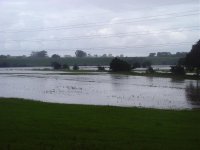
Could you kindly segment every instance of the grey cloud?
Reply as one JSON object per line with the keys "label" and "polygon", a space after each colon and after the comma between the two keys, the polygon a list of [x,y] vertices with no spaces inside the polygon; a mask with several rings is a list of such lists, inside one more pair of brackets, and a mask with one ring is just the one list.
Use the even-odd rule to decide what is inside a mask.
{"label": "grey cloud", "polygon": [[[111,23],[116,22],[120,22],[120,19],[125,19],[143,17],[162,14],[187,11],[189,10],[198,9],[199,1],[195,0],[190,1],[186,0],[170,0],[166,2],[158,0],[142,0],[138,1],[134,0],[86,0],[48,0],[44,1],[34,0],[0,0],[0,30],[10,31],[33,29],[32,32],[0,33],[0,42],[0,47],[1,53],[7,53],[15,55],[29,54],[31,50],[54,49],[56,51],[49,51],[50,54],[54,53],[65,54],[73,54],[76,48],[85,48],[88,52],[93,54],[112,53],[118,55],[123,52],[126,55],[147,55],[149,51],[155,50],[176,52],[177,51],[188,51],[191,45],[175,46],[156,48],[152,47],[144,48],[122,49],[95,49],[95,47],[110,47],[125,46],[146,45],[150,45],[164,43],[172,43],[188,41],[197,41],[199,37],[199,31],[193,32],[184,32],[178,33],[174,31],[170,31],[167,33],[151,34],[143,36],[129,36],[118,38],[119,37],[105,38],[97,38],[74,40],[53,41],[27,42],[22,40],[49,39],[69,37],[85,36],[97,34],[104,35],[135,32],[142,33],[146,31],[151,32],[155,32],[160,29],[166,28],[194,26],[199,24],[198,16],[190,16],[186,19],[182,18],[174,18],[163,21],[145,21],[112,25],[96,26],[88,28],[77,28],[65,30],[59,30],[37,31],[37,29],[59,26],[69,26],[81,24],[104,22]],[[7,42],[13,39],[20,39],[24,42]],[[14,49],[19,51],[13,53]]]}

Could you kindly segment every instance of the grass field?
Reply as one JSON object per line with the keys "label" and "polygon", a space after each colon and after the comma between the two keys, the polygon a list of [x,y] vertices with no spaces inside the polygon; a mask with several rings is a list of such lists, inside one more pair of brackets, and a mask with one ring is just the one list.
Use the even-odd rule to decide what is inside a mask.
{"label": "grass field", "polygon": [[13,99],[8,99],[0,98],[0,150],[77,150],[81,149],[86,150],[116,150],[120,149],[125,150],[169,150],[200,150],[200,110],[183,110],[183,111],[147,109],[137,108],[126,108],[103,106],[93,106],[73,105],[55,104],[36,102],[27,100]]}

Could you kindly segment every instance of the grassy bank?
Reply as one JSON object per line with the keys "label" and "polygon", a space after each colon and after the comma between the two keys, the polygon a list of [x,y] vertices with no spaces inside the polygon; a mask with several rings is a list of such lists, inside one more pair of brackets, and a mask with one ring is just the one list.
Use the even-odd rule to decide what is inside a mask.
{"label": "grassy bank", "polygon": [[128,150],[132,149],[137,150],[147,149],[158,150],[178,149],[182,150],[186,150],[190,149],[194,150],[200,148],[200,110],[182,111],[171,111],[150,109],[128,108],[93,106],[54,104],[13,99],[8,99],[0,98],[0,150],[8,150],[66,150],[70,149],[99,150],[106,149],[104,150],[119,149]]}

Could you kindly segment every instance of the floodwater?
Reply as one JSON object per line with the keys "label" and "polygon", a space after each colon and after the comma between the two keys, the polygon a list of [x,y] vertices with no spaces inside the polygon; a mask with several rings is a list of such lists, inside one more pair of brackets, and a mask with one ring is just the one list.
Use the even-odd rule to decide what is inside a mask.
{"label": "floodwater", "polygon": [[72,75],[62,74],[61,72],[49,71],[36,71],[29,69],[0,69],[0,97],[8,97],[23,98],[57,103],[78,104],[103,105],[134,107],[159,108],[160,109],[185,109],[200,108],[200,81],[190,80],[176,80],[168,78],[130,76],[122,75],[113,75],[105,73],[104,74],[78,75]]}

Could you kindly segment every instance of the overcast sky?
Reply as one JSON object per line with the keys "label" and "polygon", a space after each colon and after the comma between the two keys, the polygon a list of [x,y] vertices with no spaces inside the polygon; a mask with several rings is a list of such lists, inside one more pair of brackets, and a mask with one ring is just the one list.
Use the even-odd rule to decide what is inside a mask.
{"label": "overcast sky", "polygon": [[66,55],[74,55],[75,50],[81,49],[91,54],[97,54],[99,55],[112,53],[114,55],[124,54],[126,56],[147,56],[150,52],[167,51],[174,53],[180,51],[190,51],[191,45],[200,39],[200,0],[170,0],[166,1],[156,0],[74,0],[0,0],[0,54],[21,55],[29,55],[32,51],[47,50],[49,55],[55,54]]}

